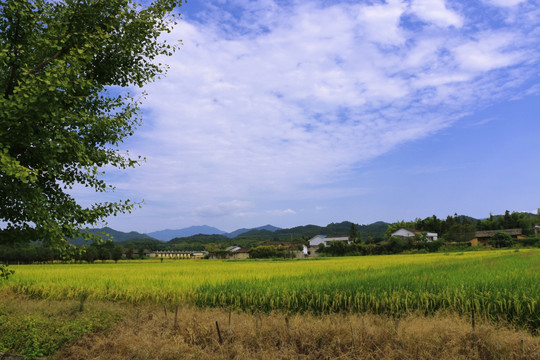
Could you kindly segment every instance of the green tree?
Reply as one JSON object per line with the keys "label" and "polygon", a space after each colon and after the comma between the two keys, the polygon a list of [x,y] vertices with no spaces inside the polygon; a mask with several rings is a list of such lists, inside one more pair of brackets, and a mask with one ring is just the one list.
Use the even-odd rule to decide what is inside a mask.
{"label": "green tree", "polygon": [[128,260],[132,260],[133,258],[134,250],[132,246],[129,246],[126,252],[126,257]]}
{"label": "green tree", "polygon": [[404,242],[402,238],[394,236],[391,236],[389,240],[386,243],[386,248],[389,253],[399,253],[403,251],[404,249]]}
{"label": "green tree", "polygon": [[333,241],[331,242],[330,242],[328,247],[324,248],[326,253],[338,256],[343,256],[349,251],[349,247],[347,243],[343,241]]}
{"label": "green tree", "polygon": [[112,251],[111,253],[111,257],[115,262],[116,263],[122,258],[123,252],[124,252],[122,247],[120,246],[115,246]]}
{"label": "green tree", "polygon": [[369,229],[367,232],[365,243],[368,244],[373,244],[374,242],[374,240],[371,234],[371,232]]}
{"label": "green tree", "polygon": [[129,86],[142,86],[162,74],[165,67],[155,61],[157,55],[170,55],[177,45],[172,46],[158,39],[161,33],[170,31],[171,22],[175,20],[175,8],[181,4],[181,0],[156,0],[145,8],[130,0],[0,0],[0,220],[6,224],[0,229],[0,243],[11,244],[22,241],[41,240],[55,247],[65,245],[66,239],[80,236],[78,230],[113,215],[131,210],[137,204],[127,201],[96,203],[87,207],[80,205],[68,191],[79,184],[101,193],[113,189],[102,178],[104,166],[111,166],[123,169],[136,166],[140,162],[119,150],[120,143],[134,132],[140,122],[139,101],[128,93],[120,90]]}
{"label": "green tree", "polygon": [[509,247],[513,245],[514,241],[514,240],[509,234],[502,232],[498,232],[489,239],[491,240],[488,240],[488,244],[494,247],[498,248],[505,247]]}
{"label": "green tree", "polygon": [[356,228],[354,224],[355,223],[351,223],[351,225],[349,233],[349,242],[353,243],[357,243],[359,238],[358,237],[357,229]]}
{"label": "green tree", "polygon": [[111,251],[106,247],[100,247],[98,250],[98,258],[104,262],[109,259],[111,258]]}
{"label": "green tree", "polygon": [[467,242],[475,237],[476,230],[475,226],[471,223],[464,223],[454,222],[449,229],[445,234],[445,240],[449,242]]}
{"label": "green tree", "polygon": [[92,263],[97,259],[99,254],[98,254],[97,250],[94,246],[90,246],[86,248],[85,253],[85,259],[88,263]]}
{"label": "green tree", "polygon": [[275,247],[273,246],[265,246],[261,245],[254,248],[250,251],[250,258],[270,258],[277,257],[277,251]]}

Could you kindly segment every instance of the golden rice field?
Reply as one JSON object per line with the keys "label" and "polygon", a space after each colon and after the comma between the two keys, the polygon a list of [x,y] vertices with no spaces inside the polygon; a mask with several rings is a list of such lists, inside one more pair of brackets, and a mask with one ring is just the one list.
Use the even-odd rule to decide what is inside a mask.
{"label": "golden rice field", "polygon": [[149,303],[168,305],[196,305],[202,307],[217,307],[254,312],[283,311],[289,313],[311,313],[360,312],[398,316],[413,312],[428,314],[446,310],[466,315],[474,313],[480,317],[496,321],[507,321],[515,325],[537,331],[540,327],[540,249],[522,249],[518,251],[491,251],[442,254],[400,255],[313,259],[315,260],[261,261],[174,260],[161,262],[151,260],[88,264],[60,264],[11,266],[16,274],[0,285],[15,292],[38,298],[59,299],[76,299],[87,296],[98,300],[123,301],[136,304]]}

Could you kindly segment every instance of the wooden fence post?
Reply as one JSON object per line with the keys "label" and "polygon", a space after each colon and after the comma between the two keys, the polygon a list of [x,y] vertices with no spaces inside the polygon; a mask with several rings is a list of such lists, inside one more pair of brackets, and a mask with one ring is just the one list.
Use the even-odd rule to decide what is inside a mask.
{"label": "wooden fence post", "polygon": [[223,341],[219,327],[218,321],[215,322],[218,336],[219,340],[219,343],[222,344],[223,342]]}

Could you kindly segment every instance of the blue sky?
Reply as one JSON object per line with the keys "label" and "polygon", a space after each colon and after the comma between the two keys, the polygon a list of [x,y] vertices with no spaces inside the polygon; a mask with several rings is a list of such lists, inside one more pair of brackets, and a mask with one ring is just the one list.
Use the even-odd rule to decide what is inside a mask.
{"label": "blue sky", "polygon": [[131,214],[108,219],[108,225],[118,230],[144,232],[206,224],[228,231],[267,224],[283,227],[310,224],[324,225],[345,220],[366,224],[381,220],[390,222],[434,215],[442,217],[456,213],[480,217],[511,211],[535,211],[540,206],[539,167],[540,109],[540,6],[537,1],[511,0],[452,1],[448,0],[329,1],[203,1],[191,0],[181,8],[183,19],[167,37],[168,41],[182,40],[183,44],[175,55],[164,60],[171,66],[166,77],[144,88],[148,95],[143,104],[144,124],[124,146],[134,154],[148,158],[141,167],[125,172],[109,170],[107,178],[118,190],[103,197],[79,194],[82,201],[125,198],[145,201],[145,205]]}

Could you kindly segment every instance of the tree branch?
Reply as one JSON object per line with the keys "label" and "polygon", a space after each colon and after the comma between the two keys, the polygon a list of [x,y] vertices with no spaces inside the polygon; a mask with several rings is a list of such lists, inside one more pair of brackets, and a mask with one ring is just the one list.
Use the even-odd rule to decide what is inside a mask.
{"label": "tree branch", "polygon": [[68,47],[63,47],[61,50],[57,51],[57,53],[53,55],[53,56],[49,58],[45,58],[42,62],[28,72],[27,75],[31,75],[35,74],[43,69],[53,61],[66,53],[69,49]]}
{"label": "tree branch", "polygon": [[4,97],[6,100],[10,96],[13,91],[15,87],[14,85],[17,72],[19,68],[16,61],[18,56],[18,51],[16,46],[19,35],[19,20],[14,24],[15,28],[15,32],[12,39],[13,40],[14,58],[13,64],[11,68],[10,74],[4,93]]}

